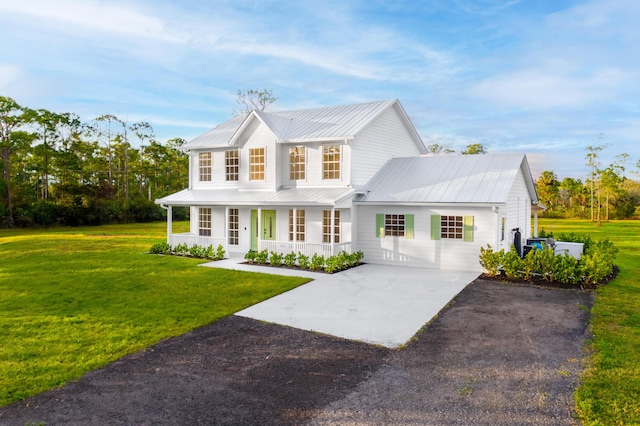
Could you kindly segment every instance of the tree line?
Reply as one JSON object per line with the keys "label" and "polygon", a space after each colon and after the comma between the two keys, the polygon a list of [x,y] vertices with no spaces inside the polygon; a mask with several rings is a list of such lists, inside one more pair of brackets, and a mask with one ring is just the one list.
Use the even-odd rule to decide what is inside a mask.
{"label": "tree line", "polygon": [[[607,148],[607,144],[586,146],[585,164],[589,169],[588,177],[584,180],[569,177],[559,180],[556,174],[552,171],[547,170],[542,172],[536,182],[536,186],[539,199],[547,208],[544,216],[557,217],[567,217],[588,219],[599,224],[610,219],[625,219],[637,217],[640,204],[640,182],[627,178],[629,155],[625,153],[617,155],[610,164],[603,165],[600,156],[601,152]],[[640,169],[640,161],[635,165]]]}
{"label": "tree line", "polygon": [[12,98],[0,96],[0,146],[2,177],[0,181],[0,226],[9,227],[64,225],[96,225],[100,224],[159,220],[164,217],[164,211],[152,201],[188,186],[188,156],[179,150],[184,140],[176,137],[162,144],[156,140],[152,126],[146,122],[131,122],[108,113],[85,123],[74,113],[58,113],[42,109],[32,109],[20,105]]}

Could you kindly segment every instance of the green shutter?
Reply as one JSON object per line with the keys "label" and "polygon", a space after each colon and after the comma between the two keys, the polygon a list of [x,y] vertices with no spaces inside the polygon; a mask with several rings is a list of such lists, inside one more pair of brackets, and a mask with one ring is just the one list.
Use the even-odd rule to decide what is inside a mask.
{"label": "green shutter", "polygon": [[474,217],[472,216],[464,216],[463,221],[463,241],[468,242],[472,242],[473,240]]}
{"label": "green shutter", "polygon": [[384,236],[385,232],[384,229],[385,223],[385,219],[384,214],[376,214],[376,238],[380,238]]}
{"label": "green shutter", "polygon": [[431,240],[440,240],[441,234],[441,216],[439,215],[431,215]]}
{"label": "green shutter", "polygon": [[408,214],[406,215],[405,216],[405,238],[408,239],[414,239],[414,215],[412,214]]}

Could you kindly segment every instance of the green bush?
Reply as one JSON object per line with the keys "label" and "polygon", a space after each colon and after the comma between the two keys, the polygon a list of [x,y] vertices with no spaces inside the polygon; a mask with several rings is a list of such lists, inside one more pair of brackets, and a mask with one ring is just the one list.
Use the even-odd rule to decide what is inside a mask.
{"label": "green bush", "polygon": [[185,256],[189,254],[189,248],[187,244],[185,243],[180,243],[182,244],[177,244],[173,249],[173,254],[181,256]]}
{"label": "green bush", "polygon": [[150,249],[150,253],[153,254],[169,254],[171,251],[171,247],[167,242],[163,242],[161,243],[157,243],[153,245]]}
{"label": "green bush", "polygon": [[267,249],[265,249],[257,253],[255,260],[257,264],[262,264],[260,265],[266,264],[269,256]]}
{"label": "green bush", "polygon": [[257,251],[253,250],[251,250],[245,254],[244,259],[248,261],[248,263],[252,264],[256,262],[255,261],[257,256]]}
{"label": "green bush", "polygon": [[316,254],[314,254],[311,259],[311,262],[309,266],[309,269],[313,271],[319,271],[323,270],[325,262],[325,260],[324,256]]}
{"label": "green bush", "polygon": [[290,268],[291,268],[295,266],[296,259],[296,255],[294,252],[288,253],[290,254],[285,255],[283,261],[284,265]]}
{"label": "green bush", "polygon": [[283,255],[274,251],[271,251],[269,259],[271,266],[281,266],[282,264]]}
{"label": "green bush", "polygon": [[502,249],[497,252],[493,250],[492,246],[488,244],[487,248],[481,247],[480,250],[480,265],[484,268],[486,273],[491,276],[496,276],[500,274],[500,267],[502,263],[504,255],[504,250]]}
{"label": "green bush", "polygon": [[298,254],[298,266],[302,269],[307,270],[305,269],[309,269],[310,265],[309,256],[306,255],[300,252]]}
{"label": "green bush", "polygon": [[216,249],[214,257],[214,260],[221,260],[225,258],[226,253],[223,246],[220,243]]}

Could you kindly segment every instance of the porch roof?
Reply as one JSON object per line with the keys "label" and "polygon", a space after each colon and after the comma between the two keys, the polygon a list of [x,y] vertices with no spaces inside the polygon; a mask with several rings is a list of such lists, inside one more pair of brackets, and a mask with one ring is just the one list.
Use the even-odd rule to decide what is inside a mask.
{"label": "porch roof", "polygon": [[156,204],[180,206],[189,206],[193,205],[202,206],[289,206],[293,207],[304,206],[320,206],[333,207],[355,195],[355,190],[351,188],[288,188],[275,191],[228,189],[187,189],[156,200]]}

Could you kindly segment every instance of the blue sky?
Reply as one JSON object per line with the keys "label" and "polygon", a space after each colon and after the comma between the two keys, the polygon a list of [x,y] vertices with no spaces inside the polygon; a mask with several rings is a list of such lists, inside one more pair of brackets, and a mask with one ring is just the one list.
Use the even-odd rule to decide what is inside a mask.
{"label": "blue sky", "polygon": [[235,102],[237,89],[270,88],[279,99],[269,110],[304,108],[399,98],[426,144],[438,143],[460,152],[467,144],[482,143],[491,153],[526,152],[535,174],[550,169],[560,177],[586,177],[585,157],[587,145],[609,145],[600,155],[604,166],[620,153],[630,154],[627,170],[633,171],[640,155],[640,2],[636,0],[410,0],[221,1],[115,0],[0,0],[0,96],[10,96],[25,106],[79,114],[85,121],[107,113],[133,121],[149,121],[160,141],[179,136],[187,140],[230,118],[239,107]]}

